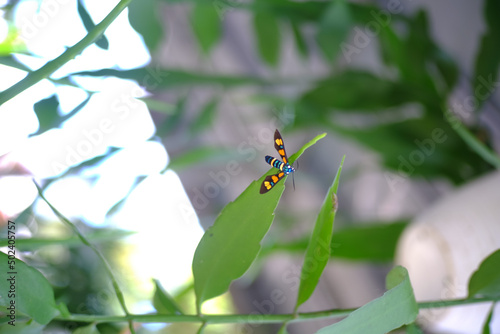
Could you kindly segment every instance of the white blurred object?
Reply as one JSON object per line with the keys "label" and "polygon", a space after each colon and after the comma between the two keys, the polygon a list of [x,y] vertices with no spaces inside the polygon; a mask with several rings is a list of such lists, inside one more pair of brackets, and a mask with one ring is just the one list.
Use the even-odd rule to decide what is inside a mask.
{"label": "white blurred object", "polygon": [[[467,297],[468,282],[471,275],[485,258],[500,247],[500,172],[495,172],[472,182],[440,201],[417,217],[401,236],[397,251],[396,262],[408,268],[417,301],[443,300]],[[480,333],[491,306],[491,302],[462,306],[425,310],[421,310],[419,322],[427,330],[438,333]],[[500,308],[497,304],[490,327],[492,333],[500,333]]]}

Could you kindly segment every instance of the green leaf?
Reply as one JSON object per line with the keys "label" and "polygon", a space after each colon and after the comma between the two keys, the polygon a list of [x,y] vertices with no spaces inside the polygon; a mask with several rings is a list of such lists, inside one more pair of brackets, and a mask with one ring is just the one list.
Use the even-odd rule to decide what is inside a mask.
{"label": "green leaf", "polygon": [[212,126],[214,119],[216,115],[219,99],[216,97],[210,101],[206,104],[205,104],[197,117],[193,122],[190,128],[192,133],[199,133],[204,130]]}
{"label": "green leaf", "polygon": [[453,89],[458,81],[459,75],[459,71],[457,65],[451,57],[443,51],[436,48],[434,55],[434,59],[438,70],[440,73],[442,78],[446,83],[449,90]]}
{"label": "green leaf", "polygon": [[323,271],[327,264],[330,257],[331,243],[335,216],[338,205],[336,195],[345,155],[341,162],[334,180],[325,198],[318,216],[307,248],[301,273],[299,290],[296,304],[295,311],[306,301],[310,298],[316,287]]}
{"label": "green leaf", "polygon": [[384,295],[366,304],[353,312],[345,319],[337,323],[323,328],[316,333],[320,334],[343,334],[347,333],[352,334],[384,334],[402,326],[414,322],[418,314],[418,306],[415,299],[407,270],[400,266],[396,266],[388,275],[386,279],[386,284],[389,289]]}
{"label": "green leaf", "polygon": [[276,66],[279,60],[281,47],[281,36],[279,28],[279,23],[274,14],[267,11],[259,11],[254,14],[254,29],[256,37],[257,48],[262,59],[270,66]]}
{"label": "green leaf", "polygon": [[482,333],[483,334],[489,334],[491,333],[490,329],[490,325],[495,307],[496,303],[493,303],[490,309],[490,311],[487,317],[483,326]]}
{"label": "green leaf", "polygon": [[34,104],[34,112],[36,113],[39,123],[39,128],[36,134],[40,134],[46,131],[58,126],[60,122],[60,117],[57,110],[59,105],[58,97],[55,94],[50,97],[39,101]]}
{"label": "green leaf", "polygon": [[400,236],[407,224],[399,222],[390,224],[367,224],[364,226],[349,227],[341,230],[333,234],[332,247],[332,256],[354,260],[377,261],[392,261],[394,258],[395,250]]}
{"label": "green leaf", "polygon": [[[270,83],[257,77],[237,76],[229,76],[213,74],[208,74],[197,72],[189,72],[180,70],[150,66],[141,68],[129,70],[106,69],[94,71],[86,71],[74,73],[71,75],[82,76],[102,77],[108,76],[112,76],[120,78],[135,80],[140,84],[151,90],[157,90],[161,88],[183,87],[197,85],[220,85],[226,87],[233,87],[243,85],[258,85]],[[137,2],[141,1],[134,1],[133,3]]]}
{"label": "green leaf", "polygon": [[346,38],[351,28],[352,24],[349,6],[344,0],[335,0],[330,2],[320,21],[318,33],[316,37],[318,43],[327,59],[333,62],[341,49],[341,44]]}
{"label": "green leaf", "polygon": [[164,137],[172,132],[178,130],[185,114],[186,110],[186,104],[188,97],[187,95],[180,98],[177,102],[175,112],[165,118],[162,123],[157,126],[156,135],[160,137]]}
{"label": "green leaf", "polygon": [[[43,246],[60,245],[68,247],[79,247],[83,246],[79,238],[75,236],[71,237],[65,238],[25,238],[27,239],[20,238],[16,239],[16,248],[23,251],[31,251],[36,250]],[[108,242],[124,238],[134,234],[137,232],[113,229],[110,230],[100,230],[86,235],[87,239],[94,242]],[[4,247],[8,245],[8,240],[2,239],[0,242],[0,247]]]}
{"label": "green leaf", "polygon": [[0,290],[2,297],[0,300],[0,309],[7,314],[10,314],[8,307],[11,307],[13,301],[15,303],[16,317],[20,313],[24,314],[32,318],[38,323],[44,325],[48,324],[55,316],[59,314],[54,298],[54,293],[50,284],[44,276],[37,270],[18,259],[10,259],[7,254],[0,252],[0,272],[4,273],[4,277],[0,280]]}
{"label": "green leaf", "polygon": [[305,59],[308,55],[308,50],[306,42],[301,30],[299,24],[293,21],[290,22],[295,43],[300,55]]}
{"label": "green leaf", "polygon": [[498,48],[498,42],[500,39],[500,32],[494,33],[490,31],[482,37],[480,47],[476,56],[474,77],[472,82],[476,99],[478,105],[477,109],[479,109],[482,105],[496,89],[496,85],[498,69],[500,65],[500,48]]}
{"label": "green leaf", "polygon": [[214,46],[220,39],[222,34],[221,21],[215,7],[211,1],[206,3],[197,3],[192,10],[190,16],[190,22],[195,35],[204,54],[208,54]]}
{"label": "green leaf", "polygon": [[497,77],[500,64],[500,50],[497,46],[500,39],[500,23],[496,14],[500,11],[500,2],[493,0],[486,0],[484,10],[484,15],[487,26],[487,32],[483,35],[479,49],[477,56],[476,54],[475,71],[473,81],[474,92],[478,103],[479,104],[478,109],[493,92],[496,88]]}
{"label": "green leaf", "polygon": [[[269,229],[274,217],[274,211],[285,188],[286,179],[279,183],[268,193],[261,195],[260,190],[261,184],[266,176],[277,172],[272,169],[258,180],[251,183],[245,191],[233,202],[227,204],[210,228],[204,234],[195,252],[192,265],[198,313],[201,313],[201,306],[203,302],[227,291],[231,282],[244,274],[256,257],[261,247],[261,241]],[[306,145],[289,159],[290,163],[297,159],[303,151],[325,135],[323,134],[318,136]]]}
{"label": "green leaf", "polygon": [[89,325],[77,328],[73,333],[74,334],[99,334],[99,332],[95,324],[91,324]]}
{"label": "green leaf", "polygon": [[[15,327],[10,325],[6,322],[0,324],[0,333],[17,334],[44,334],[44,327],[46,326],[40,324],[35,321],[24,316],[17,315],[15,325]],[[11,320],[6,318],[0,318],[0,322],[7,320]]]}
{"label": "green leaf", "polygon": [[128,15],[131,26],[143,37],[144,41],[151,53],[157,49],[163,37],[163,28],[160,22],[159,13],[159,2],[155,0],[142,0],[138,1],[132,1],[128,7],[129,10]]}
{"label": "green leaf", "polygon": [[478,269],[472,275],[469,281],[468,289],[470,298],[478,296],[491,297],[500,297],[500,249],[491,254],[484,260],[483,260]]}
{"label": "green leaf", "polygon": [[337,75],[317,82],[315,87],[305,93],[301,99],[301,103],[309,105],[313,108],[320,108],[325,109],[330,108],[342,110],[370,111],[389,108],[416,101],[412,92],[399,82],[390,81],[376,76],[369,72],[354,70],[348,70]]}
{"label": "green leaf", "polygon": [[[331,245],[331,257],[357,261],[386,262],[393,261],[397,243],[402,232],[407,225],[406,222],[383,223],[377,222],[365,224],[336,230],[333,234]],[[304,239],[284,244],[279,244],[269,245],[261,252],[266,254],[272,251],[304,252],[308,245],[308,240]]]}
{"label": "green leaf", "polygon": [[241,155],[237,155],[234,151],[234,153],[223,148],[211,147],[198,147],[180,155],[171,157],[171,161],[167,167],[167,169],[172,169],[178,171],[197,165],[201,163],[214,162],[218,162],[230,159],[241,159]]}
{"label": "green leaf", "polygon": [[413,323],[406,326],[406,334],[424,334],[422,330],[420,328],[416,323]]}
{"label": "green leaf", "polygon": [[[91,31],[95,28],[95,24],[81,0],[77,1],[77,7],[78,13],[87,32]],[[104,33],[95,43],[97,46],[105,50],[107,50],[109,46],[109,42],[105,36]]]}
{"label": "green leaf", "polygon": [[183,313],[173,298],[169,295],[167,291],[165,291],[161,284],[158,280],[154,279],[155,287],[155,291],[153,299],[153,305],[158,313],[175,314],[183,314]]}

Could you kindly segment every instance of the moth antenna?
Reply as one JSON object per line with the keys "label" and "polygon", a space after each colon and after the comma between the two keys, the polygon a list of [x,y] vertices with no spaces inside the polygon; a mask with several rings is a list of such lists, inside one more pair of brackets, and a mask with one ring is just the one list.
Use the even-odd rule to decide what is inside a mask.
{"label": "moth antenna", "polygon": [[294,178],[294,174],[292,174],[292,177],[294,190],[295,192],[295,185]]}

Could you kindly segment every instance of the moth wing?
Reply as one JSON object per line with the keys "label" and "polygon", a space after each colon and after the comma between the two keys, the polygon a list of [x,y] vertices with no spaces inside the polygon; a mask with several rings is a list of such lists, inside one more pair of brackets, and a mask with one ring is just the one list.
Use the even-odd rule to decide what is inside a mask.
{"label": "moth wing", "polygon": [[272,189],[279,181],[283,179],[285,175],[283,171],[273,175],[268,175],[264,180],[261,185],[260,194],[262,194],[266,193]]}

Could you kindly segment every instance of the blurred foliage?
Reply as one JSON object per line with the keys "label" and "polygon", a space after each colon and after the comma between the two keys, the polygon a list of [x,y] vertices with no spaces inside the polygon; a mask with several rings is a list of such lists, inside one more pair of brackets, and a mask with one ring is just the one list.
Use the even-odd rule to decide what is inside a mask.
{"label": "blurred foliage", "polygon": [[[228,90],[244,86],[253,88],[252,99],[267,103],[270,109],[287,107],[294,112],[293,122],[286,126],[292,129],[307,129],[312,126],[327,129],[358,143],[378,154],[384,167],[404,178],[448,179],[457,185],[492,169],[492,160],[484,160],[481,151],[491,143],[490,134],[483,132],[479,141],[466,145],[463,138],[475,137],[479,117],[495,88],[500,62],[500,21],[496,19],[500,3],[494,0],[486,0],[483,13],[486,29],[476,51],[474,71],[468,94],[476,103],[474,108],[461,115],[468,126],[456,127],[447,114],[458,112],[448,107],[448,101],[460,78],[465,76],[453,58],[432,37],[427,11],[404,13],[401,7],[383,7],[373,3],[356,3],[343,0],[321,1],[265,0],[248,1],[218,0],[208,3],[200,0],[135,0],[129,5],[128,17],[131,25],[142,37],[151,55],[157,55],[169,35],[160,12],[172,5],[186,7],[187,21],[204,61],[213,56],[225,37],[224,21],[231,13],[246,14],[253,37],[253,53],[249,57],[258,56],[265,74],[230,74],[191,68],[167,68],[154,57],[152,63],[140,68],[126,69],[107,68],[96,70],[75,72],[66,77],[51,80],[58,85],[79,86],[74,79],[78,77],[114,77],[133,80],[153,94],[145,100],[153,113],[163,116],[157,123],[157,137],[167,138],[186,125],[190,138],[199,137],[217,122],[219,104]],[[99,314],[105,310],[82,310],[78,308],[93,293],[106,287],[97,285],[103,273],[84,252],[75,247],[76,237],[61,239],[41,239],[19,240],[19,247],[29,249],[64,245],[70,248],[70,263],[48,263],[56,273],[70,282],[83,277],[87,283],[77,287],[67,284],[55,289],[56,299],[65,303],[71,312]],[[331,242],[332,257],[378,262],[392,261],[395,247],[405,223],[374,225],[336,231]],[[57,127],[75,115],[89,101],[93,92],[87,90],[88,98],[68,114],[61,116],[59,101],[55,95],[39,101],[33,106],[40,126],[36,135]],[[169,167],[177,170],[234,157],[224,148],[197,145],[173,157]],[[283,74],[283,52],[294,52],[303,63],[319,60],[326,70],[320,74],[289,78]],[[493,285],[485,279],[485,274],[498,267],[498,253],[484,262],[471,280],[470,293],[498,294],[498,278]],[[23,49],[16,30],[9,24],[9,37],[0,44],[0,64],[28,71],[28,66],[10,53]],[[176,301],[156,283],[155,308],[166,312],[181,313]],[[264,253],[280,250],[302,252],[307,248],[308,239],[283,244],[281,240],[264,245]],[[189,91],[200,87],[207,88],[214,93],[192,112]],[[68,170],[66,175],[100,163],[120,149],[111,147],[106,154],[86,161]],[[83,25],[89,33],[97,28],[85,6],[85,1],[78,1],[76,5]],[[376,52],[377,70],[371,70],[359,63],[357,56],[368,50]],[[113,240],[126,234],[120,233],[112,235],[105,231],[88,236],[92,241]],[[176,102],[169,104],[161,100],[162,93],[178,93]],[[17,1],[11,1],[3,8],[7,19],[12,17]],[[232,235],[234,221],[242,211],[238,209],[228,221],[227,235]],[[106,50],[110,44],[102,33],[94,43]],[[357,126],[343,124],[346,115],[360,120]],[[116,328],[110,325],[97,325],[100,332],[116,332]],[[211,259],[223,264],[229,258],[238,263],[234,253],[225,258]],[[293,40],[295,48],[284,50],[287,38]],[[96,332],[96,326],[79,328],[79,332]],[[47,285],[36,273],[30,272],[36,282]],[[296,95],[280,93],[290,87],[296,89]],[[248,231],[254,230],[253,222],[247,222]],[[143,180],[139,178],[133,188]],[[121,206],[120,200],[113,210]]]}

